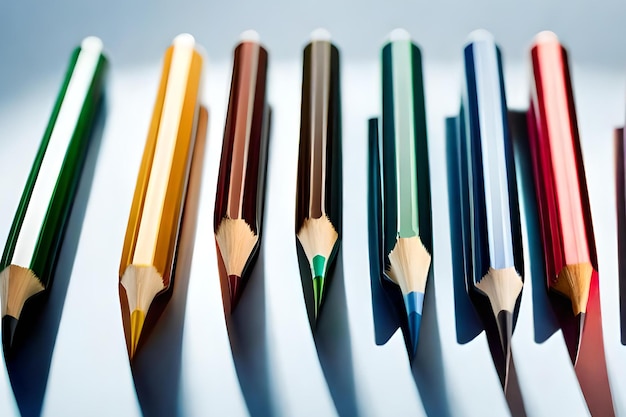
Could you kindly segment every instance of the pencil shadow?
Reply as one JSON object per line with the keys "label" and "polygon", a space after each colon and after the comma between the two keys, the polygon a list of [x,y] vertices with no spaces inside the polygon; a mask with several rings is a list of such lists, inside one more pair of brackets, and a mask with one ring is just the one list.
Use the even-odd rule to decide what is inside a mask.
{"label": "pencil shadow", "polygon": [[375,336],[375,343],[380,346],[386,344],[393,335],[398,329],[403,327],[403,317],[398,312],[404,313],[401,309],[404,305],[401,293],[396,285],[389,282],[388,286],[395,286],[395,288],[386,288],[387,284],[384,280],[380,266],[375,268],[373,265],[374,261],[370,258],[370,279],[372,295],[372,303],[374,324]]}
{"label": "pencil shadow", "polygon": [[450,227],[453,280],[457,342],[461,344],[465,344],[471,341],[482,331],[483,327],[468,295],[466,287],[466,276],[463,246],[463,239],[460,184],[459,157],[457,148],[458,134],[456,117],[448,117],[446,121],[446,143],[449,211]]}
{"label": "pencil shadow", "polygon": [[626,345],[626,188],[624,163],[624,128],[615,129],[614,136],[615,169],[616,183],[616,203],[617,225],[618,253],[619,298],[620,308],[620,323],[621,341],[622,345]]}
{"label": "pencil shadow", "polygon": [[421,325],[419,342],[415,358],[412,364],[412,372],[427,415],[432,416],[446,417],[451,416],[450,403],[447,393],[442,354],[441,341],[439,332],[436,303],[437,303],[433,268],[430,269],[425,298],[423,319]]}
{"label": "pencil shadow", "polygon": [[[84,164],[74,200],[64,233],[62,247],[56,262],[53,279],[47,293],[34,297],[27,302],[28,306],[23,311],[16,333],[14,347],[6,359],[7,368],[17,404],[23,417],[40,416],[49,374],[51,360],[57,336],[68,287],[76,257],[76,252],[82,229],[87,205],[91,192],[94,174],[102,139],[107,113],[107,104],[105,96],[99,102],[94,125],[90,134],[90,139]],[[74,279],[89,279],[89,277],[77,277]]]}
{"label": "pencil shadow", "polygon": [[529,145],[526,112],[516,111],[509,111],[509,123],[517,166],[519,190],[527,221],[521,227],[525,227],[528,238],[528,257],[530,264],[530,274],[532,282],[533,317],[535,343],[543,343],[558,330],[559,325],[553,311],[546,287],[543,245],[540,233],[540,227],[538,211],[538,206],[533,179],[533,168]]}
{"label": "pencil shadow", "polygon": [[343,251],[341,246],[337,252],[334,268],[330,275],[331,281],[328,286],[323,307],[318,318],[316,329],[314,333],[314,338],[320,363],[332,397],[339,415],[344,417],[361,415],[356,396],[353,361],[346,298],[345,278],[343,266]]}
{"label": "pencil shadow", "polygon": [[526,417],[527,415],[525,406],[520,387],[515,365],[513,353],[511,356],[508,380],[508,384],[504,394],[509,408],[513,417]]}
{"label": "pencil shadow", "polygon": [[[226,320],[232,353],[239,382],[249,411],[252,416],[268,416],[275,415],[277,411],[276,406],[272,401],[271,388],[272,382],[269,369],[268,356],[268,343],[266,318],[265,275],[265,246],[262,241],[257,260],[235,310],[230,314],[226,313]],[[221,274],[221,281],[223,298],[228,298],[228,286],[226,279],[225,270]]]}
{"label": "pencil shadow", "polygon": [[190,170],[188,186],[181,225],[181,229],[174,269],[174,277],[170,291],[158,297],[150,308],[146,322],[150,321],[150,326],[146,325],[142,339],[132,363],[132,369],[138,400],[145,416],[174,416],[180,414],[179,405],[182,353],[182,341],[190,272],[195,243],[199,203],[206,144],[207,112],[205,108],[201,108],[198,124],[198,130]]}

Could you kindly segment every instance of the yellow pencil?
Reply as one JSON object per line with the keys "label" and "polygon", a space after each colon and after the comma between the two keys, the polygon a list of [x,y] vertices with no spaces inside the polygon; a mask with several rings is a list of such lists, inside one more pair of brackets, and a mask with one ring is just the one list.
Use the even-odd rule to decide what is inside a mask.
{"label": "yellow pencil", "polygon": [[203,58],[197,50],[194,38],[188,34],[181,34],[175,38],[165,54],[161,80],[141,165],[129,218],[119,272],[121,304],[127,303],[130,320],[130,338],[127,342],[130,359],[134,356],[149,308],[156,296],[169,288],[176,254],[183,205],[187,188],[191,158],[193,152]]}

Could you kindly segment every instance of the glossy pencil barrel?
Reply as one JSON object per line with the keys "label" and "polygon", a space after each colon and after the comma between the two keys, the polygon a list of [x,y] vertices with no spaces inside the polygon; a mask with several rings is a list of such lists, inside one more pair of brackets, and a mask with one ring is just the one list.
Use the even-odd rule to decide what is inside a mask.
{"label": "glossy pencil barrel", "polygon": [[528,113],[530,144],[544,249],[547,287],[572,302],[572,314],[576,317],[577,334],[569,337],[574,339],[567,342],[573,362],[576,362],[592,278],[597,272],[597,262],[590,210],[568,63],[567,54],[553,33],[544,32],[538,35],[531,49],[532,72],[533,80],[531,84],[531,106]]}
{"label": "glossy pencil barrel", "polygon": [[[266,89],[268,58],[267,52],[255,38],[241,42],[235,49],[231,87],[222,151],[214,216],[214,229],[216,233],[217,245],[228,276],[228,285],[230,293],[231,309],[235,306],[241,293],[243,281],[251,268],[259,247],[261,233],[268,140],[269,110],[266,99]],[[241,253],[234,254],[236,246],[242,248]],[[256,32],[251,32],[257,37]]]}
{"label": "glossy pencil barrel", "polygon": [[167,290],[170,286],[178,241],[183,205],[187,187],[191,158],[194,146],[195,132],[202,67],[202,57],[196,49],[194,38],[185,34],[177,37],[165,54],[160,86],[158,91],[150,127],[139,172],[127,228],[119,271],[120,285],[126,295],[121,301],[128,304],[131,315],[131,339],[129,343],[129,355],[134,355],[148,310],[154,298],[161,292]]}
{"label": "glossy pencil barrel", "polygon": [[386,277],[400,287],[407,312],[411,357],[416,352],[427,278],[430,270],[432,249],[432,226],[430,181],[424,91],[420,50],[405,31],[398,29],[391,33],[390,40],[382,49],[382,133],[381,137],[382,163],[383,238],[382,242]]}
{"label": "glossy pencil barrel", "polygon": [[[103,91],[107,61],[102,52],[102,43],[98,38],[88,37],[72,53],[68,69],[38,152],[32,167],[18,207],[0,263],[0,280],[3,284],[2,316],[18,320],[24,302],[31,296],[47,288],[51,284],[57,257],[61,248],[65,231],[89,145],[89,138]],[[5,347],[9,346],[12,331],[3,335],[5,339]],[[30,287],[26,293],[17,296],[19,289],[15,286]],[[17,282],[32,280],[32,285]],[[10,328],[15,329],[16,321]]]}
{"label": "glossy pencil barrel", "polygon": [[471,259],[464,262],[468,266],[466,280],[468,291],[477,293],[487,298],[492,308],[504,358],[504,365],[499,371],[502,383],[506,387],[510,357],[510,344],[513,328],[513,315],[523,284],[520,222],[512,147],[509,131],[500,51],[489,32],[477,31],[470,34],[470,42],[464,47],[464,84],[461,110],[459,152],[461,163],[461,179],[463,219],[464,254]]}
{"label": "glossy pencil barrel", "polygon": [[[189,60],[182,73],[171,74],[171,65],[176,47],[172,45],[166,51],[159,90],[139,172],[129,219],[120,266],[120,277],[128,266],[134,263],[152,264],[162,276],[164,285],[169,286],[187,180],[192,151],[202,65],[202,58],[196,49],[181,59]],[[173,121],[169,126],[163,126],[165,112],[180,112],[180,121]],[[155,211],[158,206],[161,217],[148,224],[148,211]],[[171,106],[165,106],[166,99],[173,95],[181,95],[181,100]],[[155,165],[156,157],[162,155],[166,166]],[[144,229],[146,240],[142,242],[140,234]],[[161,142],[170,146],[159,147]],[[152,230],[148,230],[151,225],[157,226]],[[138,246],[143,250],[138,253]]]}
{"label": "glossy pencil barrel", "polygon": [[469,192],[469,228],[472,241],[472,249],[473,266],[470,285],[478,284],[490,269],[514,268],[521,273],[521,259],[516,259],[516,253],[520,253],[521,246],[520,225],[515,172],[508,122],[500,49],[486,34],[485,37],[471,42],[464,48],[464,88],[460,122],[462,135],[461,141],[461,154],[466,160],[463,165],[467,171],[464,176]]}
{"label": "glossy pencil barrel", "polygon": [[339,50],[330,42],[330,37],[324,30],[317,30],[326,35],[309,43],[304,49],[300,136],[299,146],[295,228],[297,239],[309,263],[314,295],[315,317],[319,314],[326,288],[328,272],[332,265],[341,240],[342,177],[340,76]]}

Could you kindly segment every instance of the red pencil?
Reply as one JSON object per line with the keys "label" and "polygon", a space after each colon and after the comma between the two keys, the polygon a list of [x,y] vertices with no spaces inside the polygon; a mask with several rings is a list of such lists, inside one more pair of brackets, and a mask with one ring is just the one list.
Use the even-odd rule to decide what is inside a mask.
{"label": "red pencil", "polygon": [[598,267],[588,194],[566,51],[552,32],[541,32],[536,38],[531,50],[533,82],[531,88],[531,105],[528,113],[529,137],[540,218],[540,225],[543,241],[548,290],[557,296],[551,298],[556,305],[565,302],[569,310],[566,318],[560,317],[562,331],[582,390],[592,415],[610,416],[614,415],[611,392],[607,372],[603,341],[599,291]]}
{"label": "red pencil", "polygon": [[575,329],[572,335],[565,335],[572,362],[576,363],[584,325],[592,276],[597,274],[597,265],[591,218],[572,91],[566,52],[552,32],[541,32],[536,38],[531,50],[534,81],[531,87],[531,105],[529,112],[530,143],[543,237],[548,289],[570,299]]}

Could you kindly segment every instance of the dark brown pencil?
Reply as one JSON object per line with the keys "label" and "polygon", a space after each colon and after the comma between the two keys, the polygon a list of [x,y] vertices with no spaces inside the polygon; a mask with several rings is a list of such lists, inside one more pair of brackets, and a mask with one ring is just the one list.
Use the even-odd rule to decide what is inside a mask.
{"label": "dark brown pencil", "polygon": [[314,300],[315,317],[317,318],[322,304],[328,272],[339,246],[341,221],[341,119],[339,77],[339,54],[337,49],[330,41],[330,35],[324,29],[318,29],[312,33],[312,40],[306,47],[304,51],[300,138],[297,189],[296,222],[296,230],[297,241],[310,267]]}

